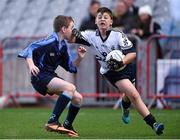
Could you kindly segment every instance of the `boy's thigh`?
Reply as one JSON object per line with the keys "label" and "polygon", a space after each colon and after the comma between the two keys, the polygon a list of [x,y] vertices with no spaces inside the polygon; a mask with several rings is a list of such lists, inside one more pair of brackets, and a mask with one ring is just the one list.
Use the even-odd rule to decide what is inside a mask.
{"label": "boy's thigh", "polygon": [[52,80],[48,83],[47,88],[47,92],[50,93],[55,93],[65,91],[70,91],[70,92],[74,90],[75,90],[75,86],[72,84],[64,80],[57,77],[52,78],[54,79],[50,79]]}
{"label": "boy's thigh", "polygon": [[135,87],[132,82],[128,79],[123,79],[118,81],[117,80],[116,84],[115,84],[122,93],[125,93],[125,95],[130,94],[134,94],[138,93]]}

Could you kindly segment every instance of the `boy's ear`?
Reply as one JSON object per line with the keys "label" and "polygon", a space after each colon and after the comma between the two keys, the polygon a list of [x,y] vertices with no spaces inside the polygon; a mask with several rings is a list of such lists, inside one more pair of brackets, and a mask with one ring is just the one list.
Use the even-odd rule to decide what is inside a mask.
{"label": "boy's ear", "polygon": [[95,24],[97,24],[96,18],[95,20]]}
{"label": "boy's ear", "polygon": [[64,25],[61,29],[63,33],[66,31],[66,27]]}
{"label": "boy's ear", "polygon": [[111,27],[113,23],[113,20],[111,20]]}

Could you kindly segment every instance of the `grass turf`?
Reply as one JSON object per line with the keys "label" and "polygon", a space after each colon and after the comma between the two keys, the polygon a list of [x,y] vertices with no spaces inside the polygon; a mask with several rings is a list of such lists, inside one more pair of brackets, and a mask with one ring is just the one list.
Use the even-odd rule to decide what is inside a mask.
{"label": "grass turf", "polygon": [[[131,138],[156,139],[180,139],[180,110],[150,110],[158,120],[162,121],[165,125],[165,131],[163,135],[159,136],[156,135],[149,126],[147,126],[141,117],[133,109],[131,112],[131,119],[130,124],[123,124],[121,120],[121,110],[113,110],[110,108],[82,108],[77,117],[74,123],[75,129],[79,132],[80,138],[85,139],[122,139],[126,138],[127,139]],[[46,138],[53,139],[65,139],[69,138],[68,136],[59,134],[54,132],[48,132],[44,130],[44,125],[49,117],[51,109],[43,108],[21,108],[19,109],[6,109],[0,110],[0,138],[13,139],[48,139]],[[66,110],[60,120],[61,122],[65,118]]]}

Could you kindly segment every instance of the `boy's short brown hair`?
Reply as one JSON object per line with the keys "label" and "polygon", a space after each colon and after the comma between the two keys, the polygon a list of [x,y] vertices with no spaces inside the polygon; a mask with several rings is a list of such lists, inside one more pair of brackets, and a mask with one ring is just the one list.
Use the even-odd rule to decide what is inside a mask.
{"label": "boy's short brown hair", "polygon": [[70,22],[74,22],[73,18],[69,16],[57,15],[59,16],[55,17],[53,24],[53,27],[55,32],[59,32],[63,26],[68,27],[70,23]]}
{"label": "boy's short brown hair", "polygon": [[107,13],[111,18],[112,19],[113,19],[113,15],[111,10],[109,8],[105,7],[102,7],[98,9],[97,14],[100,13],[102,14]]}

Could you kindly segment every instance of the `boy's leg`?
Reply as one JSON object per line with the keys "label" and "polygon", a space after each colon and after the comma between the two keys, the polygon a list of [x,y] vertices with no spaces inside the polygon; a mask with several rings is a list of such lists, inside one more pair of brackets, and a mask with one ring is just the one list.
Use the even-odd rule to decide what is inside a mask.
{"label": "boy's leg", "polygon": [[62,133],[67,133],[72,132],[74,135],[74,132],[69,130],[65,128],[59,124],[58,125],[58,121],[59,117],[68,103],[74,95],[75,91],[76,90],[74,85],[59,78],[55,77],[56,78],[53,78],[47,86],[48,90],[46,91],[49,93],[57,93],[55,94],[62,92],[62,91],[66,91],[66,92],[59,96],[58,100],[57,101],[52,114],[48,122],[49,123],[45,126],[47,130],[54,131]]}
{"label": "boy's leg", "polygon": [[134,106],[135,108],[144,119],[146,123],[152,127],[158,135],[163,133],[164,127],[165,126],[161,123],[157,123],[154,117],[150,113],[148,109],[142,100],[138,92],[131,82],[127,79],[122,79],[124,80],[118,80],[120,81],[116,82],[116,85],[121,91],[122,92],[126,94]]}
{"label": "boy's leg", "polygon": [[[130,120],[130,116],[129,113],[130,115],[130,110],[131,102],[129,98],[127,98],[129,97],[124,94],[123,98],[122,96],[121,106],[123,115],[122,114],[122,119],[125,124],[128,124]],[[135,82],[133,84],[135,87]]]}
{"label": "boy's leg", "polygon": [[122,112],[122,119],[125,124],[128,124],[130,120],[130,115],[129,117],[130,110],[131,102],[127,96],[125,94],[122,98],[121,104]]}
{"label": "boy's leg", "polygon": [[150,127],[151,125],[152,130],[153,128],[154,130],[155,131],[157,135],[159,135],[163,134],[164,126],[164,125],[165,124],[156,122],[156,120],[154,116],[150,113],[151,114],[148,114],[145,118],[144,116],[144,120]]}
{"label": "boy's leg", "polygon": [[79,94],[76,90],[72,99],[71,104],[70,104],[68,113],[63,125],[66,129],[71,130],[75,132],[77,135],[77,133],[74,129],[72,125],[80,109],[81,104],[82,100],[82,96],[83,95]]}
{"label": "boy's leg", "polygon": [[72,98],[69,94],[68,96],[68,93],[64,92],[61,94],[60,94],[57,100],[52,113],[49,119],[48,124],[54,123],[58,122],[58,120],[61,114],[64,110],[67,105]]}

